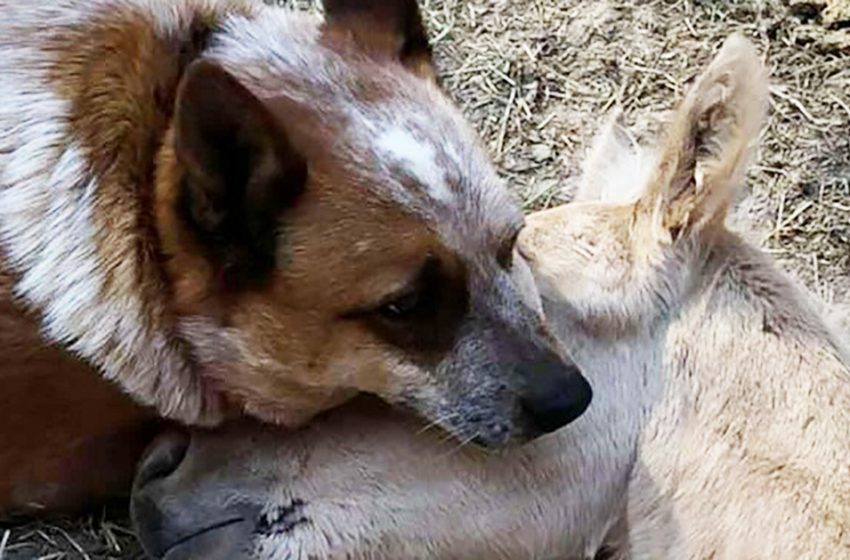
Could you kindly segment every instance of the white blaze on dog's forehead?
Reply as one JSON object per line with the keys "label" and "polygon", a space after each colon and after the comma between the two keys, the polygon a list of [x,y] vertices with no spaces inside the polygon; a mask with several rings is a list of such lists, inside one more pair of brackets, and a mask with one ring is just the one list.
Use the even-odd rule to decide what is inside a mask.
{"label": "white blaze on dog's forehead", "polygon": [[409,131],[400,127],[392,127],[381,132],[376,141],[376,147],[380,154],[389,158],[417,180],[431,197],[447,203],[451,198],[452,194],[447,184],[444,171],[438,164],[436,148],[430,142],[419,140]]}

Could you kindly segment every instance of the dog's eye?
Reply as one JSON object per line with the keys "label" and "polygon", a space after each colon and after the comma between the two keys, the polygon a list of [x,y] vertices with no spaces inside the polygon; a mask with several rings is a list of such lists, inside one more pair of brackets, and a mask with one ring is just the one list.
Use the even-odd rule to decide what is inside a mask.
{"label": "dog's eye", "polygon": [[385,304],[379,309],[379,313],[383,316],[390,319],[403,319],[415,313],[420,306],[422,300],[421,295],[419,290],[413,290]]}
{"label": "dog's eye", "polygon": [[513,265],[513,257],[514,251],[520,231],[520,229],[518,229],[504,240],[496,256],[498,264],[506,270],[509,271]]}

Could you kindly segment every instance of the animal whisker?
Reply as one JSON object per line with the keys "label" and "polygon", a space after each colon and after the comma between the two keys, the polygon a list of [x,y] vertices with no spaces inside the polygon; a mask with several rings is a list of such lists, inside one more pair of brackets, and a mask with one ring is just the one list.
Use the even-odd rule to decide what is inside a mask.
{"label": "animal whisker", "polygon": [[443,427],[444,423],[454,419],[460,415],[456,412],[452,412],[447,414],[440,416],[427,423],[420,429],[416,433],[417,437],[418,436],[425,433],[435,428]]}

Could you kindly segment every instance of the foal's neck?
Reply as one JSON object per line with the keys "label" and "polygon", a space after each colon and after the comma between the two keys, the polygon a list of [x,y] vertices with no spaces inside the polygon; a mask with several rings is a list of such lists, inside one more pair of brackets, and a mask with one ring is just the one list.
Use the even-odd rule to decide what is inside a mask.
{"label": "foal's neck", "polygon": [[654,329],[648,342],[656,352],[652,353],[638,346],[647,342],[636,340],[632,348],[634,355],[653,358],[636,361],[629,374],[658,377],[657,383],[662,386],[668,413],[681,414],[722,431],[729,422],[745,431],[762,433],[763,426],[786,414],[796,414],[793,408],[779,404],[797,402],[800,387],[813,383],[833,384],[848,370],[845,350],[806,291],[778,268],[766,254],[728,231],[714,237],[712,246],[700,251],[701,257],[692,262],[690,269],[694,275],[690,290],[675,304],[664,328]]}

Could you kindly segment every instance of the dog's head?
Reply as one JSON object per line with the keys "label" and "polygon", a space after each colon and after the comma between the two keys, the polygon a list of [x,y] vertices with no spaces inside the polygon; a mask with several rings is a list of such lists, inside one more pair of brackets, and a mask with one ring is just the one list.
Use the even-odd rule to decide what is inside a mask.
{"label": "dog's head", "polygon": [[586,410],[591,389],[545,328],[535,285],[523,260],[515,257],[515,241],[524,219],[498,178],[479,141],[436,84],[421,20],[415,0],[325,1],[325,22],[273,9],[250,17],[230,17],[204,57],[188,67],[177,94],[174,124],[159,166],[158,221],[183,332],[212,387],[257,416],[293,426],[362,390],[408,406],[460,437],[493,446],[522,441],[565,425]]}

